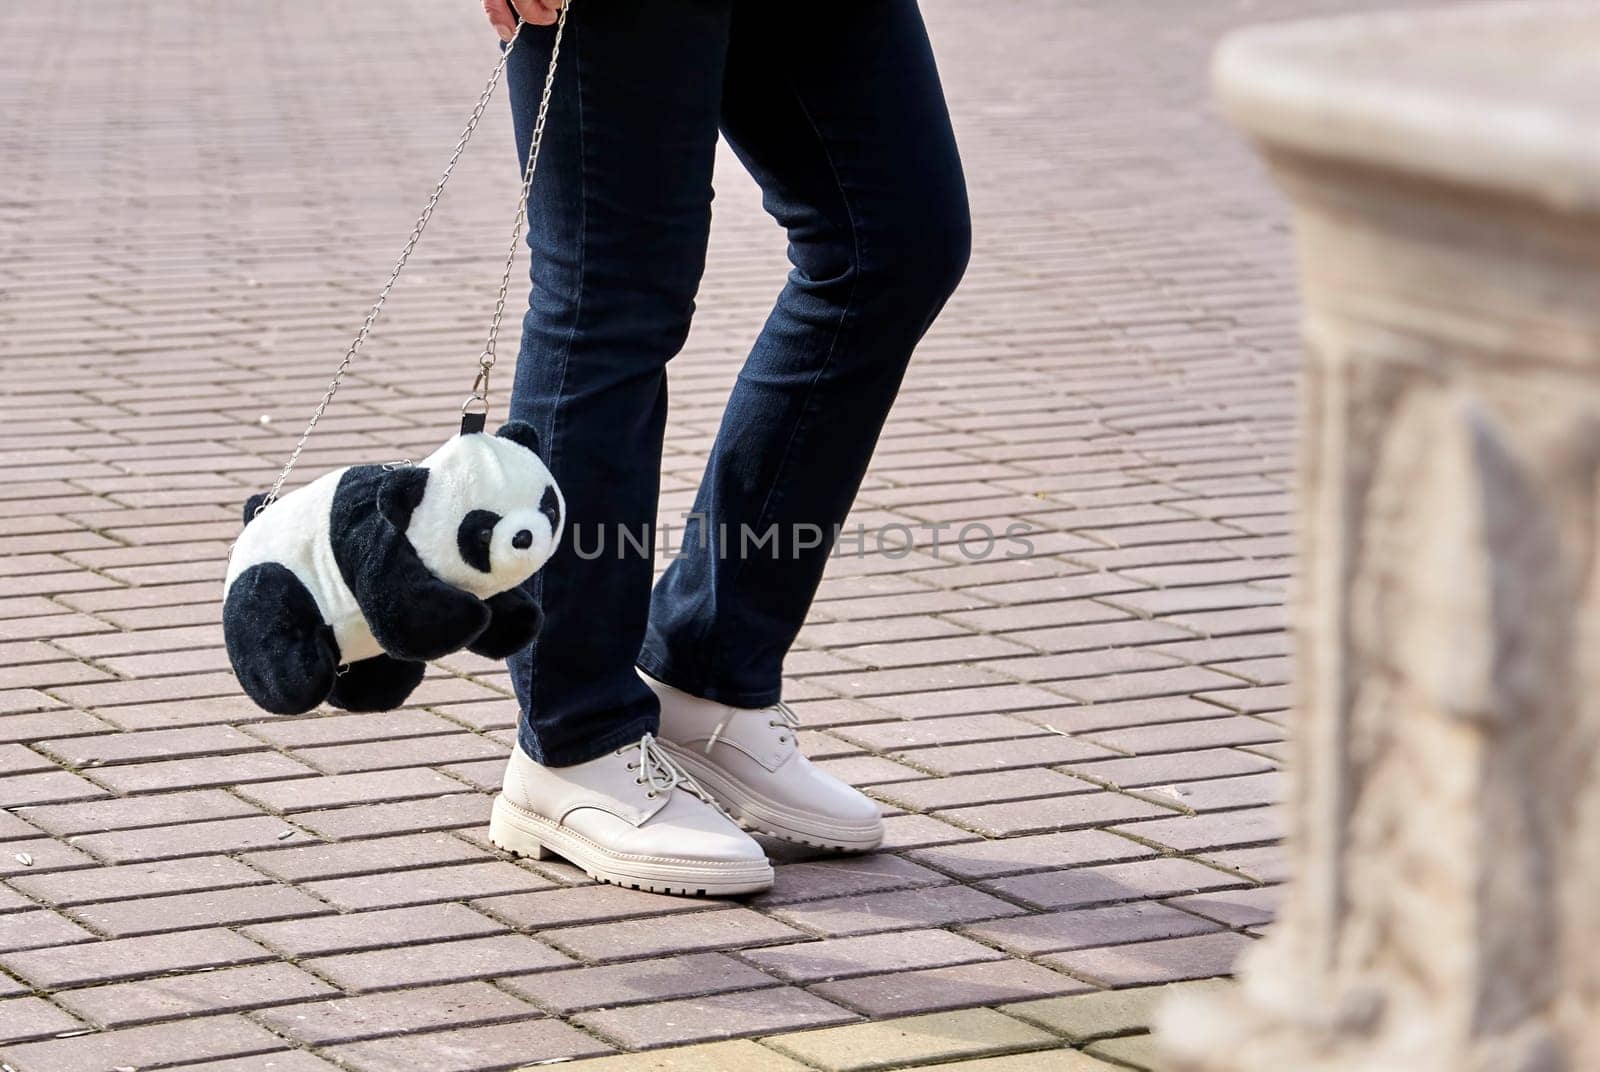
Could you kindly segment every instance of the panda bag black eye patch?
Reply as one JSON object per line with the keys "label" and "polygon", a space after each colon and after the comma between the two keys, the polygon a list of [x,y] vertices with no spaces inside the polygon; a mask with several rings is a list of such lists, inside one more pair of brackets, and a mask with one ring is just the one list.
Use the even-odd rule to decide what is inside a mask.
{"label": "panda bag black eye patch", "polygon": [[549,520],[552,533],[559,529],[561,520],[561,513],[559,499],[554,487],[550,486],[545,489],[539,508],[541,513]]}
{"label": "panda bag black eye patch", "polygon": [[487,573],[491,571],[490,545],[494,528],[502,518],[492,511],[479,509],[468,512],[463,518],[458,529],[458,549],[464,561],[481,572]]}

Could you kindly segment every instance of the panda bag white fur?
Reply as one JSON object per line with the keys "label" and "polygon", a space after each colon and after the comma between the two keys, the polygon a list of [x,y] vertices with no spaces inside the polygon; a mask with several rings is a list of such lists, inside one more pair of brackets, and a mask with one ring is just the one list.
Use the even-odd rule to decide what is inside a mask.
{"label": "panda bag white fur", "polygon": [[244,530],[232,549],[225,581],[224,634],[230,660],[245,694],[268,712],[296,715],[325,702],[352,711],[382,711],[401,705],[424,676],[424,662],[464,648],[492,658],[504,658],[530,643],[542,622],[537,606],[520,586],[550,558],[560,540],[566,504],[539,454],[532,425],[512,420],[492,435],[481,432],[458,435],[414,467],[356,466],[328,473],[254,514],[264,494],[246,503]]}

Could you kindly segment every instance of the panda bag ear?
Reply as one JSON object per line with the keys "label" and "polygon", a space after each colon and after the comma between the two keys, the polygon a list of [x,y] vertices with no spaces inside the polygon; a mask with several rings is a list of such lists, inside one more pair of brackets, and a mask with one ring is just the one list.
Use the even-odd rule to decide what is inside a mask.
{"label": "panda bag ear", "polygon": [[538,456],[540,446],[537,432],[531,423],[520,420],[511,420],[501,426],[495,433],[496,437],[505,438],[522,446]]}
{"label": "panda bag ear", "polygon": [[380,514],[396,528],[403,531],[408,528],[413,511],[422,501],[428,478],[428,469],[417,466],[406,466],[389,471],[380,483],[377,494],[377,504]]}

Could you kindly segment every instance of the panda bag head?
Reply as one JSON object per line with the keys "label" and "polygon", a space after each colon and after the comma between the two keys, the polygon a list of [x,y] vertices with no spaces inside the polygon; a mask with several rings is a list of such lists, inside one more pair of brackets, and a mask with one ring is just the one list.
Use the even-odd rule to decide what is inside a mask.
{"label": "panda bag head", "polygon": [[259,706],[273,713],[300,714],[324,702],[352,711],[387,710],[402,704],[424,676],[424,662],[464,648],[492,658],[507,657],[532,641],[541,621],[539,609],[521,585],[549,559],[559,544],[566,507],[560,491],[538,454],[533,426],[513,420],[491,435],[481,432],[457,435],[416,466],[356,466],[329,473],[255,512],[266,496],[255,496],[245,507],[246,525],[231,554],[225,581],[224,634],[230,661],[243,689]]}

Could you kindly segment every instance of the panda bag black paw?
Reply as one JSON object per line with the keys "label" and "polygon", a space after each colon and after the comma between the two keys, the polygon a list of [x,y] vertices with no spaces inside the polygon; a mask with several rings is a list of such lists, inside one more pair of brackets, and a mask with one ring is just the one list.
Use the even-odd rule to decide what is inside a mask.
{"label": "panda bag black paw", "polygon": [[468,647],[472,652],[492,659],[506,659],[532,642],[542,624],[543,616],[538,605],[525,589],[519,587],[497,595],[486,601],[492,616],[487,627]]}
{"label": "panda bag black paw", "polygon": [[513,420],[492,436],[481,432],[456,436],[415,467],[355,466],[328,474],[256,512],[261,495],[246,504],[246,528],[234,546],[228,567],[223,622],[228,654],[243,689],[258,705],[273,713],[303,713],[325,701],[351,711],[387,710],[402,704],[423,677],[423,662],[465,648],[499,659],[529,644],[541,622],[538,607],[521,586],[555,552],[565,511],[560,492],[540,458],[532,426]]}
{"label": "panda bag black paw", "polygon": [[384,654],[350,663],[339,671],[327,701],[332,706],[352,712],[373,712],[390,710],[403,704],[423,678],[426,670],[426,663],[401,660]]}
{"label": "panda bag black paw", "polygon": [[274,714],[298,714],[311,710],[330,695],[340,660],[333,630],[325,623],[311,594],[292,571],[279,564],[266,561],[246,569],[228,589],[223,611],[225,643],[232,665],[244,691],[259,706]]}

